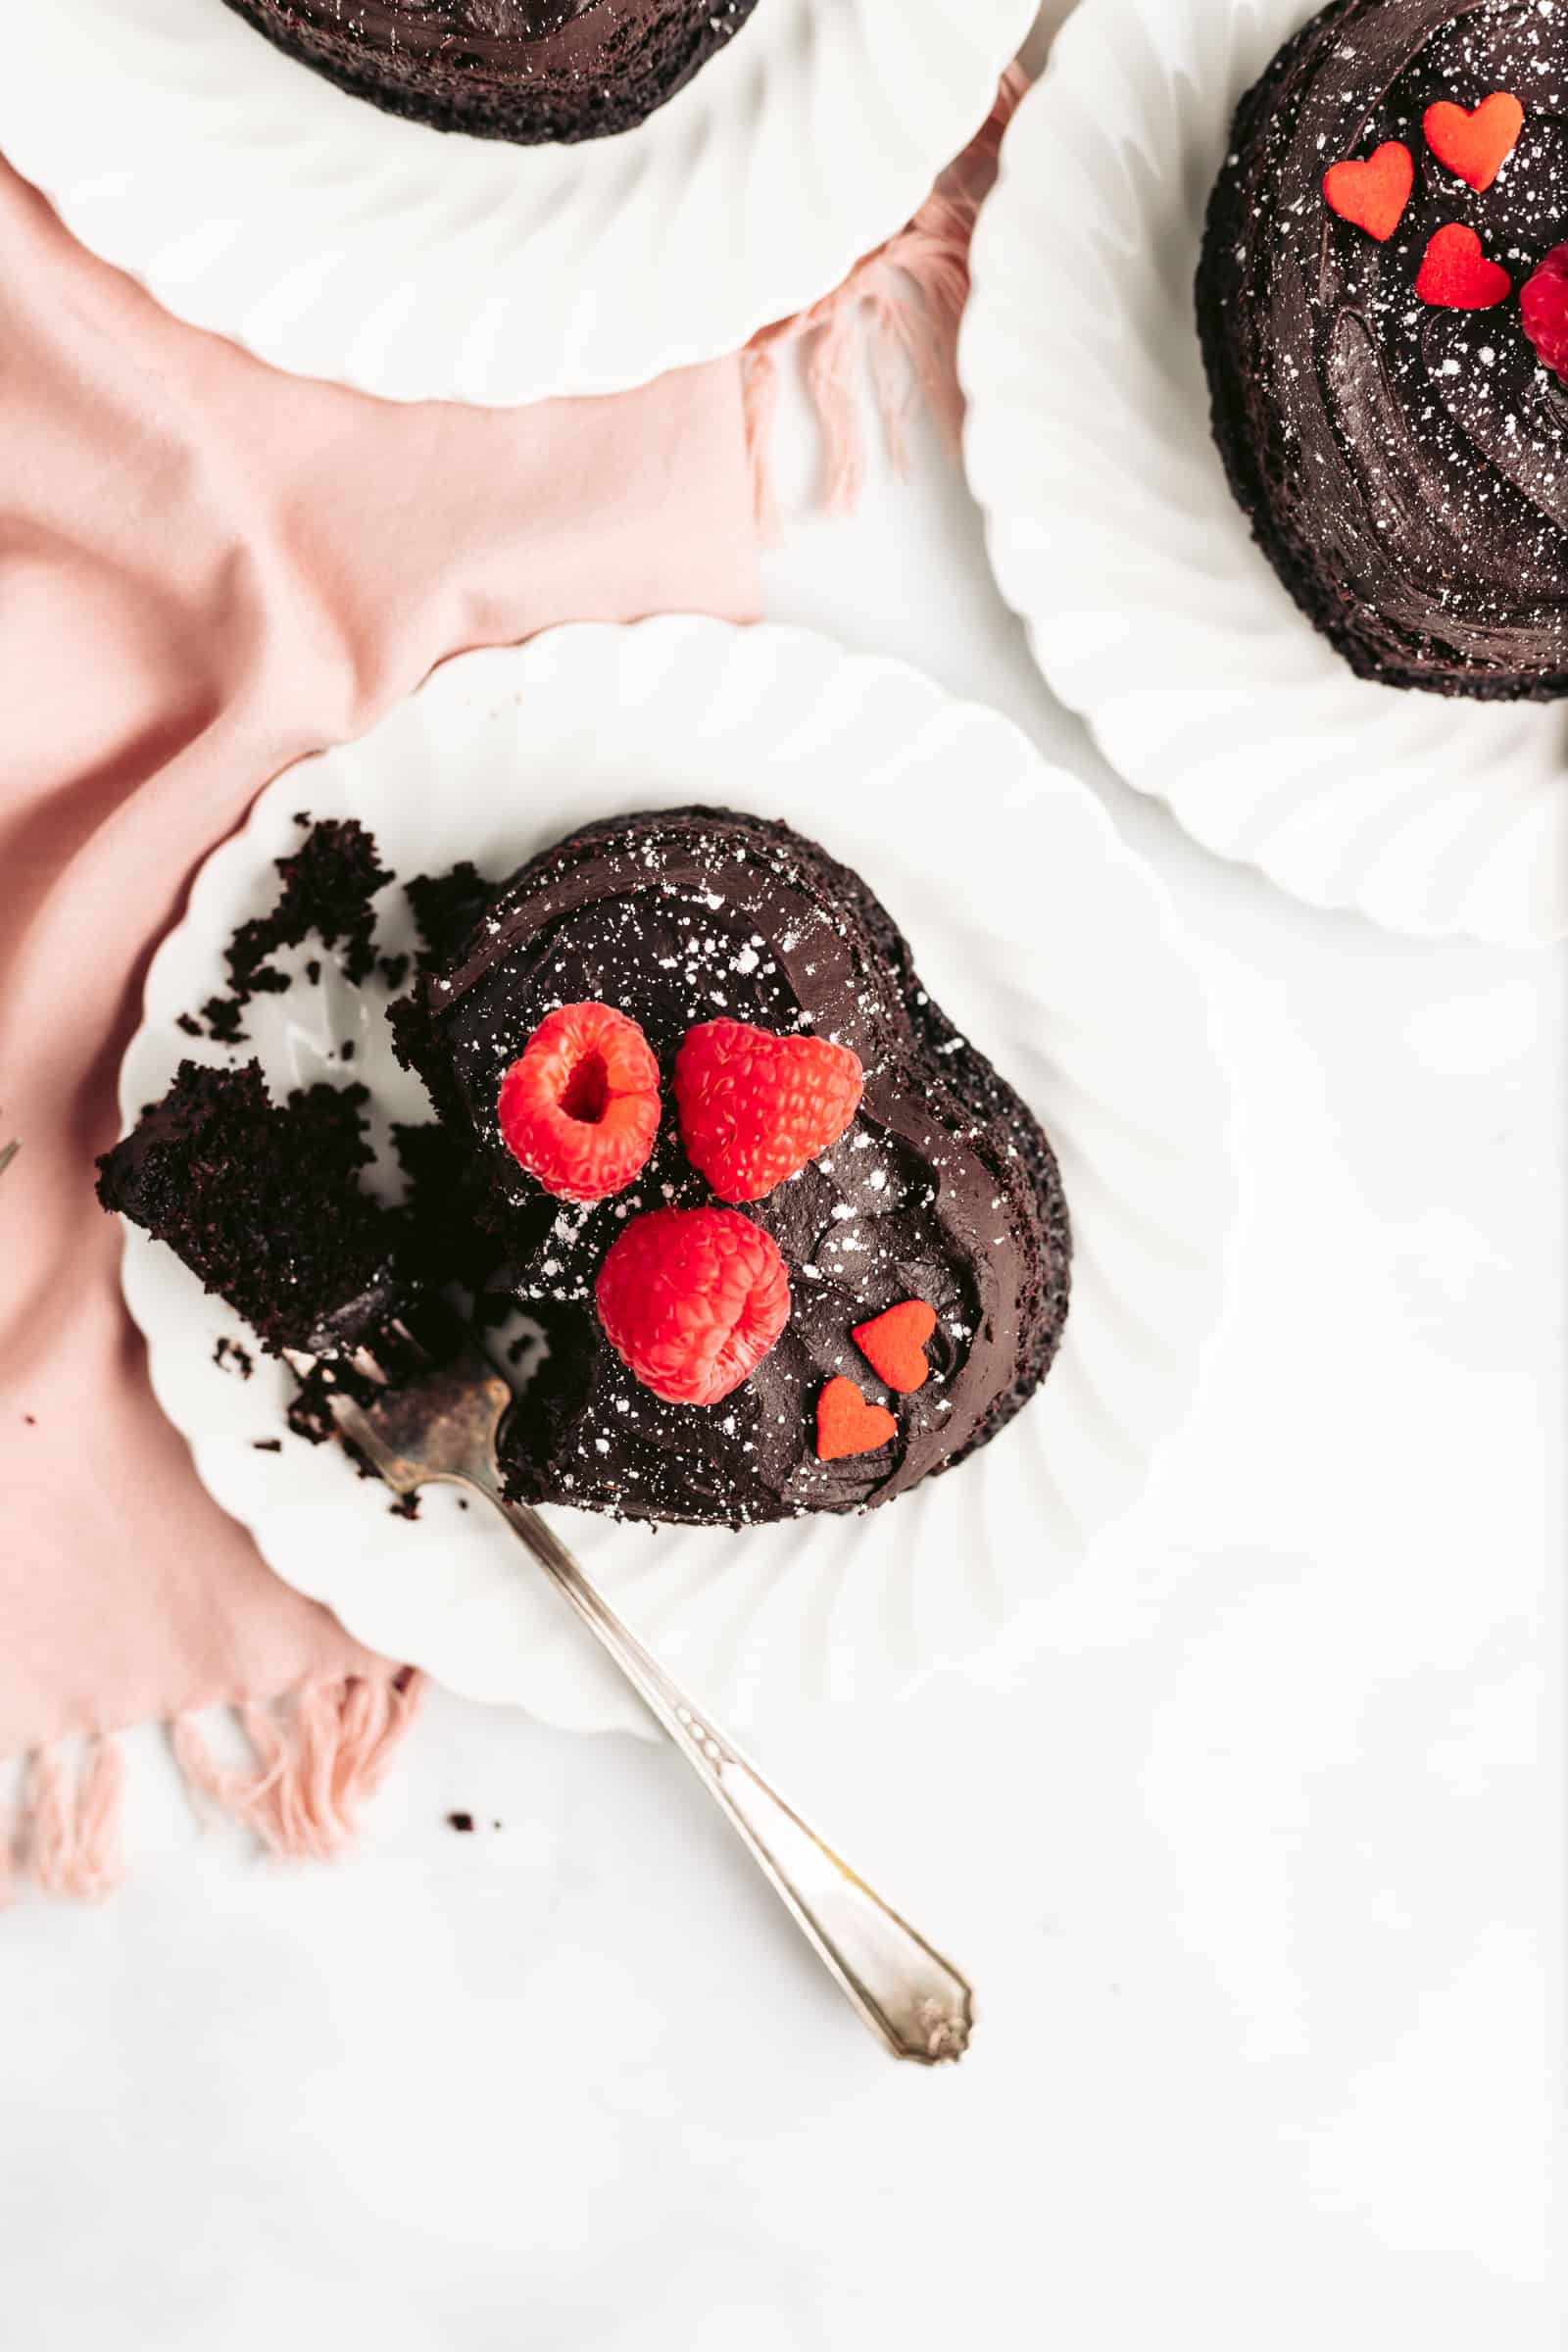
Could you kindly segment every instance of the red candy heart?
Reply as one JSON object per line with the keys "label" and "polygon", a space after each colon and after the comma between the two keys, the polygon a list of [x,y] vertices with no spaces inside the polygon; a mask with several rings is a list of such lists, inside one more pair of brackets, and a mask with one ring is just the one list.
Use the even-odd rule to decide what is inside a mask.
{"label": "red candy heart", "polygon": [[1408,148],[1397,140],[1383,143],[1367,161],[1346,160],[1331,166],[1325,173],[1323,184],[1324,199],[1337,215],[1365,231],[1381,243],[1392,237],[1402,216],[1413,185],[1414,164]]}
{"label": "red candy heart", "polygon": [[817,1457],[824,1462],[879,1450],[897,1435],[897,1421],[884,1407],[868,1403],[853,1381],[836,1376],[825,1384],[817,1401]]}
{"label": "red candy heart", "polygon": [[1524,110],[1514,95],[1500,90],[1490,95],[1471,112],[1445,100],[1427,108],[1422,122],[1428,145],[1438,161],[1479,193],[1489,188],[1516,145],[1523,126]]}
{"label": "red candy heart", "polygon": [[923,1387],[931,1369],[924,1348],[936,1326],[936,1312],[922,1299],[909,1299],[894,1306],[853,1330],[853,1339],[871,1366],[888,1387],[905,1395]]}
{"label": "red candy heart", "polygon": [[1495,306],[1509,296],[1512,281],[1506,269],[1485,258],[1478,233],[1467,225],[1452,222],[1439,229],[1429,241],[1414,287],[1419,298],[1430,305],[1461,310],[1485,310]]}

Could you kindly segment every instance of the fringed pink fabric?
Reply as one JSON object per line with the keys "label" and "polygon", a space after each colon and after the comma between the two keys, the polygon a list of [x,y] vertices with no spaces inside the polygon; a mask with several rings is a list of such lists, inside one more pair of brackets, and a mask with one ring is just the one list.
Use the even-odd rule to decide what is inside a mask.
{"label": "fringed pink fabric", "polygon": [[[355,1835],[360,1809],[380,1785],[415,1713],[423,1679],[407,1667],[384,1674],[318,1682],[269,1707],[246,1701],[235,1710],[257,1758],[253,1769],[220,1767],[192,1715],[179,1718],[171,1726],[173,1750],[188,1785],[250,1829],[269,1852],[289,1857],[323,1858],[340,1850]],[[24,1767],[21,1800],[13,1816],[0,1811],[0,1907],[9,1900],[22,1874],[51,1894],[94,1901],[112,1892],[125,1877],[122,1830],[126,1766],[118,1740],[101,1737],[90,1743],[78,1774],[70,1770],[67,1742],[33,1750]]]}
{"label": "fringed pink fabric", "polygon": [[771,453],[781,353],[792,344],[800,348],[806,380],[821,429],[824,452],[823,506],[830,515],[853,513],[863,485],[866,462],[861,392],[867,367],[890,459],[901,475],[909,468],[906,423],[911,393],[923,397],[956,450],[962,405],[955,365],[956,331],[969,288],[968,248],[981,201],[992,183],[1004,130],[1029,82],[1016,64],[1004,74],[992,111],[981,130],[906,227],[855,267],[839,287],[808,310],[760,331],[743,355],[743,398],[757,519],[764,540],[777,541],[781,526]]}
{"label": "fringed pink fabric", "polygon": [[79,1776],[73,1780],[60,1744],[35,1751],[28,1766],[24,1803],[22,1860],[41,1888],[51,1893],[88,1900],[100,1899],[119,1886],[124,1875],[122,1836],[124,1761],[120,1745],[112,1739],[95,1739]]}
{"label": "fringed pink fabric", "polygon": [[172,1726],[173,1752],[190,1786],[250,1829],[269,1852],[294,1858],[324,1858],[338,1851],[356,1833],[358,1809],[377,1788],[413,1716],[422,1685],[421,1677],[407,1669],[381,1678],[357,1677],[310,1686],[278,1708],[245,1702],[236,1711],[258,1760],[254,1769],[220,1767],[192,1716],[181,1717]]}

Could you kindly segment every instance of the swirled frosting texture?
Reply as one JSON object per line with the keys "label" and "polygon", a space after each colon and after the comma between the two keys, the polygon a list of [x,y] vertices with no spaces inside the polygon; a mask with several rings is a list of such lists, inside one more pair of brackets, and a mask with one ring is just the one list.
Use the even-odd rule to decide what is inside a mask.
{"label": "swirled frosting texture", "polygon": [[[1359,674],[1393,685],[1487,699],[1556,698],[1568,691],[1568,389],[1539,364],[1520,324],[1517,291],[1543,255],[1568,235],[1568,0],[1335,0],[1277,58],[1238,110],[1229,156],[1211,200],[1196,296],[1217,441],[1235,493],[1286,587]],[[1439,165],[1422,134],[1426,107],[1445,99],[1470,109],[1495,89],[1514,92],[1526,112],[1521,139],[1491,188],[1478,194]],[[1396,233],[1383,245],[1328,210],[1321,191],[1326,167],[1402,139],[1415,162],[1414,190]],[[1435,309],[1416,297],[1415,280],[1430,237],[1448,221],[1468,224],[1514,281],[1508,300],[1486,312]]]}
{"label": "swirled frosting texture", "polygon": [[672,95],[745,22],[757,0],[226,0],[277,45],[350,91],[388,110],[436,126],[522,143],[570,142],[615,133],[632,126]]}

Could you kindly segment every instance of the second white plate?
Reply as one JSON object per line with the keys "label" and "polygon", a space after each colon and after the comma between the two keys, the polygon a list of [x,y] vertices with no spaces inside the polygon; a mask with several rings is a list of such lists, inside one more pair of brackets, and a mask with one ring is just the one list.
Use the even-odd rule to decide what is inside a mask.
{"label": "second white plate", "polygon": [[[1211,1044],[1205,997],[1158,882],[1123,849],[1096,799],[995,712],[956,702],[902,663],[856,657],[804,632],[682,619],[561,629],[518,651],[456,659],[365,738],[286,770],[199,874],[184,917],[156,954],[120,1088],[125,1121],[163,1091],[189,1042],[174,1022],[222,984],[222,948],[237,922],[271,904],[274,858],[299,840],[292,812],[361,817],[404,877],[468,858],[496,877],[588,819],[697,800],[784,816],[861,871],[906,932],[932,994],[1036,1107],[1060,1155],[1075,1239],[1072,1307],[1059,1359],[1040,1395],[977,1456],[879,1512],[745,1531],[650,1529],[564,1511],[555,1520],[619,1607],[722,1720],[753,1723],[819,1701],[886,1695],[1005,1635],[1139,1493],[1155,1452],[1181,1424],[1219,1313],[1233,1204],[1228,1086]],[[453,1689],[580,1729],[642,1728],[641,1714],[506,1530],[437,1491],[415,1525],[390,1515],[385,1491],[353,1477],[338,1452],[284,1436],[281,1454],[257,1449],[279,1432],[288,1379],[265,1358],[247,1383],[214,1361],[217,1339],[240,1330],[167,1249],[128,1233],[125,1295],[148,1340],[154,1388],[216,1499],[250,1528],[270,1565],[382,1653],[420,1664]],[[355,1036],[354,1071],[393,1118],[428,1116],[419,1087],[394,1064],[377,998],[338,986],[256,999],[246,1025],[274,1089],[345,1074],[339,1045]]]}
{"label": "second white plate", "polygon": [[730,44],[637,130],[577,146],[516,147],[407,123],[340,91],[271,46],[220,0],[53,0],[8,12],[0,102],[0,146],[90,249],[140,278],[174,315],[234,339],[278,367],[397,400],[446,399],[498,406],[626,389],[673,368],[734,352],[759,328],[816,300],[918,207],[937,173],[978,129],[1034,15],[1034,0],[762,0]]}
{"label": "second white plate", "polygon": [[1568,933],[1568,729],[1561,707],[1482,706],[1361,682],[1301,615],[1251,540],[1212,442],[1192,300],[1203,217],[1238,100],[1319,0],[1083,0],[1007,131],[999,182],[979,220],[959,366],[969,404],[965,453],[1002,591],[1026,621],[1039,666],[1063,701],[1086,716],[1105,756],[1130,783],[1166,801],[1185,828],[1213,851],[1260,866],[1283,890],[1317,906],[1354,908],[1396,932],[1536,946]]}

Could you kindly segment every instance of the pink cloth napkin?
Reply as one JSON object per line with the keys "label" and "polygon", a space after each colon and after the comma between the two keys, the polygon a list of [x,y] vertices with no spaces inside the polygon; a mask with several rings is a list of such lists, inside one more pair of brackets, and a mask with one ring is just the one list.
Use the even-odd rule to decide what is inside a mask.
{"label": "pink cloth napkin", "polygon": [[[896,467],[906,468],[905,407],[919,393],[956,437],[959,406],[953,355],[973,222],[1024,77],[1007,73],[989,119],[907,224],[811,308],[761,332],[739,360],[671,376],[633,395],[507,413],[388,405],[279,374],[163,315],[131,282],[78,249],[37,195],[0,165],[0,612],[8,763],[0,776],[0,1140],[24,1145],[0,1179],[0,1754],[28,1756],[24,1805],[0,1844],[0,1895],[14,1859],[59,1892],[103,1892],[119,1876],[120,1726],[165,1718],[186,1777],[281,1852],[327,1853],[341,1842],[407,1723],[416,1684],[269,1574],[246,1537],[210,1502],[149,1393],[142,1349],[119,1299],[117,1232],[92,1200],[92,1159],[115,1134],[114,1081],[152,946],[177,911],[192,869],[272,775],[304,752],[361,731],[451,652],[517,640],[555,621],[686,609],[748,619],[757,611],[757,521],[778,526],[768,445],[781,355],[791,351],[820,417],[826,510],[850,511],[864,475],[867,394]],[[235,1706],[254,1757],[243,1767],[216,1762],[193,1716],[220,1699]],[[73,1735],[89,1735],[79,1771],[65,1750]]]}
{"label": "pink cloth napkin", "polygon": [[116,1136],[115,1081],[151,947],[177,911],[193,869],[280,767],[309,750],[358,733],[446,656],[581,616],[619,619],[674,608],[747,619],[757,612],[756,539],[737,367],[698,368],[625,396],[507,413],[392,405],[281,374],[163,314],[137,286],[76,246],[39,196],[0,164],[0,671],[4,681],[4,763],[0,775],[0,1143],[22,1143],[0,1183],[0,1756],[33,1751],[24,1846],[44,1883],[88,1892],[110,1882],[118,1758],[101,1740],[74,1787],[52,1742],[227,1701],[243,1702],[257,1765],[244,1773],[217,1768],[187,1721],[176,1741],[189,1772],[279,1846],[322,1851],[334,1843],[406,1715],[409,1682],[268,1572],[244,1533],[210,1501],[149,1392],[142,1351],[119,1298],[119,1232],[93,1200],[93,1159]]}

